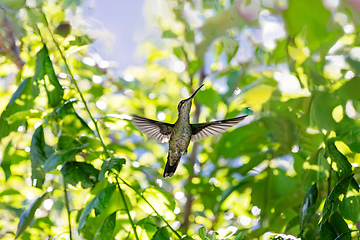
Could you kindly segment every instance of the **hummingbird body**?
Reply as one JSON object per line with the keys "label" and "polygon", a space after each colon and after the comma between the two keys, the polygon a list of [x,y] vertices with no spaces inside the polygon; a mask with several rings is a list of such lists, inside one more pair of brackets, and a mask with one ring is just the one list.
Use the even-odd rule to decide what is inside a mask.
{"label": "hummingbird body", "polygon": [[208,122],[206,123],[190,124],[190,118],[189,116],[191,108],[192,100],[196,93],[200,90],[203,84],[188,98],[180,101],[178,105],[178,120],[173,124],[161,122],[134,115],[132,121],[135,126],[143,133],[160,141],[165,142],[169,141],[169,150],[163,176],[164,178],[173,176],[180,161],[181,155],[186,155],[188,146],[191,141],[196,142],[204,138],[216,135],[224,132],[244,119],[247,115],[219,121]]}

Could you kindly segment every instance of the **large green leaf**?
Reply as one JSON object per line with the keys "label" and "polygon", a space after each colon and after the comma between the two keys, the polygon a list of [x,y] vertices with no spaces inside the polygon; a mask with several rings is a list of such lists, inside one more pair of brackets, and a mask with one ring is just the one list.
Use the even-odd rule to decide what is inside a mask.
{"label": "large green leaf", "polygon": [[32,172],[31,178],[36,187],[41,188],[45,180],[45,172],[43,166],[46,160],[45,147],[45,143],[43,127],[41,124],[35,131],[32,138],[31,145],[30,156]]}
{"label": "large green leaf", "polygon": [[59,82],[54,70],[46,45],[44,44],[43,48],[37,53],[36,58],[36,64],[35,73],[32,79],[32,90],[34,96],[38,96],[40,92],[40,86],[44,87],[47,94],[48,102],[49,107],[55,107],[61,103],[63,96],[63,89]]}
{"label": "large green leaf", "polygon": [[3,155],[2,161],[1,161],[0,165],[3,170],[5,174],[5,179],[8,180],[8,179],[11,175],[11,167],[10,169],[12,162],[12,157],[10,152],[13,146],[13,145],[12,141],[10,141],[4,150]]}
{"label": "large green leaf", "polygon": [[360,122],[357,120],[351,119],[347,117],[345,117],[337,124],[336,129],[336,133],[337,137],[347,145],[348,145],[352,152],[360,153]]}
{"label": "large green leaf", "polygon": [[20,221],[19,221],[15,238],[17,238],[24,232],[26,228],[30,223],[34,217],[35,212],[40,206],[47,196],[48,193],[47,192],[45,193],[34,201],[30,206],[30,207],[26,209],[20,217]]}
{"label": "large green leaf", "polygon": [[110,214],[104,221],[99,228],[95,236],[94,240],[108,240],[112,239],[112,236],[114,231],[116,220],[116,213],[118,212],[113,212],[115,213]]}
{"label": "large green leaf", "polygon": [[66,150],[60,150],[52,154],[46,161],[44,165],[44,169],[47,173],[48,172],[55,170],[57,166],[73,159],[75,155],[83,150],[87,145],[86,144],[84,145],[76,146],[70,149]]}
{"label": "large green leaf", "polygon": [[84,226],[87,218],[93,209],[95,209],[95,215],[98,216],[106,207],[108,205],[112,195],[115,190],[116,186],[114,185],[110,185],[98,193],[86,206],[82,212],[80,216],[78,227],[78,231],[80,231]]}
{"label": "large green leaf", "polygon": [[336,164],[336,166],[332,166],[338,173],[339,178],[347,177],[348,176],[352,174],[352,166],[345,155],[344,155],[339,151],[335,145],[335,139],[333,138],[329,139],[326,145],[327,149],[328,156],[332,159],[333,163],[333,165]]}
{"label": "large green leaf", "polygon": [[158,228],[157,226],[151,217],[152,216],[147,216],[149,217],[144,218],[137,222],[137,226],[139,226],[143,229],[142,230],[144,233],[139,233],[140,236],[145,233],[146,234],[149,239],[157,232]]}
{"label": "large green leaf", "polygon": [[105,174],[108,172],[116,171],[114,172],[119,173],[120,173],[121,170],[123,165],[125,164],[125,159],[123,158],[112,157],[112,158],[107,159],[103,162],[99,175],[99,180],[101,181],[105,178]]}
{"label": "large green leaf", "polygon": [[161,227],[163,228],[159,228],[157,232],[153,235],[152,240],[168,240],[168,239],[170,240],[170,236],[166,228],[167,227]]}
{"label": "large green leaf", "polygon": [[304,231],[310,215],[314,213],[313,208],[314,205],[316,201],[318,192],[317,189],[316,183],[309,188],[304,198],[300,211],[300,234]]}
{"label": "large green leaf", "polygon": [[72,185],[76,187],[76,186],[80,181],[82,189],[83,188],[88,188],[93,187],[96,183],[98,178],[99,172],[93,165],[83,162],[78,162],[72,161],[70,162],[66,162],[62,168],[61,171],[65,179],[65,182]]}
{"label": "large green leaf", "polygon": [[60,121],[61,119],[61,130],[65,133],[70,136],[77,137],[82,134],[89,135],[93,135],[93,132],[85,121],[78,115],[73,106],[74,103],[78,100],[74,98],[70,98],[72,99],[67,100],[48,115],[55,120]]}
{"label": "large green leaf", "polygon": [[6,120],[14,114],[18,112],[29,110],[34,106],[33,96],[31,90],[31,82],[28,77],[19,84],[18,88],[12,96],[4,111],[2,113],[0,117],[0,141],[4,137],[9,136],[10,132],[17,131],[18,127],[26,124],[26,119],[22,119],[11,123],[10,125]]}
{"label": "large green leaf", "polygon": [[[312,50],[325,46],[329,48],[333,45],[342,32],[338,31],[329,31],[329,26],[331,19],[331,12],[325,8],[321,0],[289,0],[289,7],[284,12],[284,17],[285,23],[289,36],[293,37],[298,35],[304,32],[306,37],[307,43]],[[339,30],[341,26],[334,26]]]}
{"label": "large green leaf", "polygon": [[354,175],[351,175],[346,177],[336,184],[335,186],[327,198],[324,205],[322,212],[322,218],[320,224],[320,225],[324,224],[337,209],[339,204],[342,200],[340,199],[341,195],[343,198],[346,194],[348,187],[353,176]]}

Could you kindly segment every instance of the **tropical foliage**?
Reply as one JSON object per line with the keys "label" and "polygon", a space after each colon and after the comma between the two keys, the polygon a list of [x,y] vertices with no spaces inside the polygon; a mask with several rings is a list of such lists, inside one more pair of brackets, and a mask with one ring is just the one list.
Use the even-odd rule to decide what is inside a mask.
{"label": "tropical foliage", "polygon": [[[145,66],[127,68],[122,75],[118,75],[111,64],[89,50],[95,36],[78,14],[82,2],[65,0],[51,1],[0,0],[0,112],[1,165],[0,176],[0,239],[146,239],[286,239],[356,239],[359,235],[360,211],[359,179],[360,149],[360,34],[360,6],[357,1],[283,0],[146,1],[148,19],[157,25],[158,37],[144,42],[140,49],[148,61]],[[176,104],[203,83],[206,89],[196,95],[192,113],[192,122],[229,118],[246,113],[250,116],[239,126],[221,135],[190,145],[188,155],[183,158],[175,175],[166,179],[162,178],[168,147],[143,135],[132,125],[129,116],[135,114],[162,121],[175,122],[177,117]]]}

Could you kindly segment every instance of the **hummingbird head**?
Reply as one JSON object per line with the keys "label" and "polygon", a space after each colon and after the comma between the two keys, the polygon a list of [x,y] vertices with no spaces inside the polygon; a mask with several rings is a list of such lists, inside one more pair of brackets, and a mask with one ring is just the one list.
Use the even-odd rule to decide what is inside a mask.
{"label": "hummingbird head", "polygon": [[183,100],[182,99],[178,105],[178,110],[179,114],[184,113],[189,114],[190,112],[192,101],[192,100],[197,92],[201,89],[204,84],[203,84],[188,98]]}

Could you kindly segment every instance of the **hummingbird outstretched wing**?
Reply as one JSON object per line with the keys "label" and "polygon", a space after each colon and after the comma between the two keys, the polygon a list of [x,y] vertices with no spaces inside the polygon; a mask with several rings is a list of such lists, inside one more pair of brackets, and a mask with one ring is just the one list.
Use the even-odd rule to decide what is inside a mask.
{"label": "hummingbird outstretched wing", "polygon": [[192,134],[191,141],[196,142],[202,139],[220,134],[228,130],[228,129],[242,121],[244,118],[248,116],[249,115],[244,115],[242,116],[223,120],[215,121],[204,123],[191,124]]}
{"label": "hummingbird outstretched wing", "polygon": [[168,142],[170,138],[170,134],[174,124],[172,124],[161,122],[154,120],[142,117],[135,115],[133,115],[132,121],[134,125],[135,125],[137,129],[149,137],[154,138],[162,142]]}

